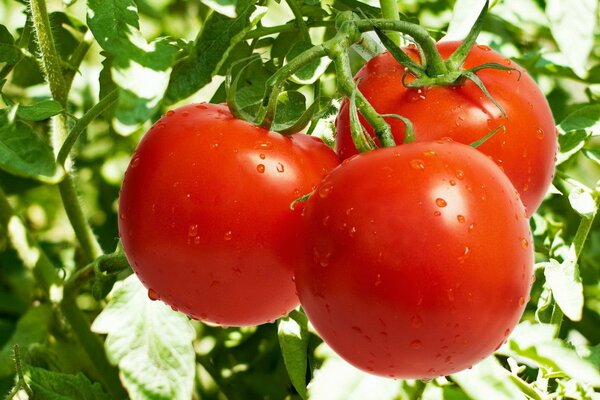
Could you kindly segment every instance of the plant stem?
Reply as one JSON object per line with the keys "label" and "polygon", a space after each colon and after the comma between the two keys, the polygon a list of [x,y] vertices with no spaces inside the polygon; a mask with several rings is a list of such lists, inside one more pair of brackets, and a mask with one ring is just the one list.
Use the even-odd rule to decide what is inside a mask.
{"label": "plant stem", "polygon": [[71,175],[67,173],[59,185],[59,189],[65,210],[77,237],[84,254],[85,261],[87,264],[103,254],[101,247],[96,239],[92,230],[85,217],[79,201]]}
{"label": "plant stem", "polygon": [[434,77],[442,75],[448,72],[445,63],[436,47],[435,43],[425,28],[418,25],[404,21],[382,20],[376,19],[367,21],[356,21],[356,26],[361,32],[372,31],[375,26],[380,29],[386,31],[395,31],[404,33],[412,38],[422,49],[426,59],[421,62],[426,66],[426,72],[429,77]]}
{"label": "plant stem", "polygon": [[26,268],[33,270],[33,272],[45,291],[48,291],[52,285],[58,284],[60,280],[57,270],[23,223],[15,214],[3,190],[0,187],[0,225],[6,232],[9,240],[12,246],[16,251]]}
{"label": "plant stem", "polygon": [[[250,31],[245,35],[245,39],[251,39],[258,38],[274,34],[282,33],[287,32],[291,32],[299,29],[298,23],[294,22],[291,22],[281,25],[269,27],[263,27],[254,29]],[[304,21],[304,25],[308,28],[321,27],[332,27],[335,25],[334,21]]]}
{"label": "plant stem", "polygon": [[363,116],[372,127],[381,144],[385,147],[396,145],[389,126],[381,116],[377,112],[367,100],[361,92],[357,89],[352,76],[348,54],[344,52],[337,56],[334,61],[336,68],[338,84],[346,96],[351,97],[355,92],[356,100],[356,104]]}
{"label": "plant stem", "polygon": [[108,108],[118,99],[119,93],[118,89],[115,89],[104,97],[84,114],[81,119],[79,119],[69,132],[59,151],[57,158],[58,165],[64,165],[73,146],[79,137],[80,135],[91,122]]}
{"label": "plant stem", "polygon": [[69,92],[75,75],[84,58],[87,53],[93,42],[93,36],[90,29],[85,34],[78,46],[74,51],[69,60],[69,65],[70,69],[65,72],[65,85],[67,93]]}
{"label": "plant stem", "polygon": [[301,9],[296,0],[287,0],[287,3],[295,17],[295,22],[297,25],[303,40],[308,43],[312,42],[311,41],[309,33],[308,28],[305,22],[302,14]]}
{"label": "plant stem", "polygon": [[[38,44],[42,59],[43,68],[54,99],[62,105],[65,111],[67,108],[67,97],[68,93],[62,70],[61,61],[56,49],[49,22],[45,0],[30,0],[33,26],[38,40]],[[67,172],[64,179],[58,184],[65,210],[84,253],[86,261],[90,262],[102,254],[102,250],[85,218],[74,187],[72,176]],[[64,112],[53,118],[53,125],[52,144],[57,156],[62,144],[67,136],[67,117]]]}
{"label": "plant stem", "polygon": [[[398,6],[396,0],[380,0],[380,4],[382,12],[383,19],[400,21],[399,14]],[[401,44],[400,43],[400,35],[396,32],[390,32],[388,35],[393,42],[397,45]]]}
{"label": "plant stem", "polygon": [[33,25],[41,55],[43,68],[52,94],[55,100],[64,106],[67,100],[67,92],[61,65],[61,61],[56,49],[52,34],[45,0],[29,0]]}

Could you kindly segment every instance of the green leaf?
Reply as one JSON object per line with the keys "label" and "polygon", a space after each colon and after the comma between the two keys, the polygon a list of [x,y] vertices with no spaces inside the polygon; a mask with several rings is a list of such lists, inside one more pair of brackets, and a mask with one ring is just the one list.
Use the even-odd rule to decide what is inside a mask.
{"label": "green leaf", "polygon": [[580,184],[573,188],[570,192],[568,197],[572,208],[581,216],[585,218],[591,218],[596,212],[598,207],[590,189]]}
{"label": "green leaf", "polygon": [[583,149],[583,154],[589,159],[596,163],[596,164],[600,165],[600,149]]}
{"label": "green leaf", "polygon": [[57,167],[51,147],[36,134],[30,126],[17,120],[13,121],[10,120],[8,110],[0,110],[0,169],[18,176],[30,178],[49,183],[56,183],[62,176]]}
{"label": "green leaf", "polygon": [[45,100],[29,106],[23,105],[19,105],[17,112],[17,116],[22,119],[30,121],[42,121],[47,119],[62,112],[63,110],[62,106],[57,102],[53,100]]}
{"label": "green leaf", "polygon": [[567,317],[573,321],[577,321],[581,320],[583,306],[584,302],[582,281],[579,273],[579,269],[575,261],[574,256],[569,256],[562,264],[552,258],[548,263],[544,263],[544,274],[548,285],[556,302]]}
{"label": "green leaf", "polygon": [[246,33],[259,22],[266,9],[256,7],[256,2],[248,0],[238,0],[236,8],[237,17],[233,20],[221,14],[213,13],[204,24],[202,31],[196,42],[190,55],[184,58],[175,65],[167,90],[167,97],[171,103],[188,97],[209,83],[227,59],[229,54],[236,45],[242,41]]}
{"label": "green leaf", "polygon": [[[305,66],[296,72],[291,78],[291,80],[299,84],[312,84],[317,81],[327,68],[332,61],[327,57],[323,57],[318,60],[316,60]],[[298,41],[292,45],[292,47],[286,57],[287,62],[288,62],[303,52],[313,47],[312,43],[304,41]]]}
{"label": "green leaf", "polygon": [[320,368],[315,371],[313,378],[308,386],[309,398],[314,399],[341,400],[362,400],[366,399],[389,400],[397,399],[401,388],[397,381],[376,376],[360,371],[343,360],[337,355],[323,342],[315,351],[316,355],[326,359]]}
{"label": "green leaf", "polygon": [[210,8],[219,13],[230,18],[234,18],[237,17],[236,6],[238,2],[237,0],[201,0],[201,2]]}
{"label": "green leaf", "polygon": [[511,378],[510,372],[503,368],[499,363],[495,357],[491,356],[477,364],[471,368],[452,375],[452,379],[473,399],[515,400],[522,399],[526,399],[526,397],[521,391]]}
{"label": "green leaf", "polygon": [[595,386],[600,386],[600,373],[597,367],[589,361],[582,359],[573,348],[564,342],[554,337],[556,326],[548,324],[532,324],[527,321],[518,325],[512,333],[507,346],[501,347],[501,352],[533,367],[543,368],[546,374],[563,374],[572,378],[577,381]]}
{"label": "green leaf", "polygon": [[310,336],[307,326],[308,320],[304,313],[294,310],[286,317],[279,320],[278,331],[279,342],[287,371],[296,390],[303,399],[307,399],[306,381],[308,345]]}
{"label": "green leaf", "polygon": [[461,40],[465,38],[471,29],[478,17],[486,2],[485,0],[457,0],[454,5],[452,17],[449,24],[446,35],[441,39],[445,41]]}
{"label": "green leaf", "polygon": [[194,331],[186,316],[174,311],[162,302],[152,301],[148,298],[148,291],[144,288],[135,275],[131,275],[118,286],[107,306],[94,321],[91,329],[95,332],[108,335],[105,344],[107,355],[111,363],[119,366],[121,379],[132,398],[174,399],[189,400],[192,396],[195,371],[195,355],[192,343]]}
{"label": "green leaf", "polygon": [[600,136],[600,104],[594,104],[592,105],[585,105],[567,116],[557,127],[558,131],[562,135],[572,132],[579,131],[584,131],[587,135],[594,136]]}
{"label": "green leaf", "polygon": [[14,374],[13,348],[17,343],[24,353],[31,344],[38,343],[43,343],[48,339],[50,325],[52,321],[53,315],[52,307],[49,305],[41,305],[43,306],[32,307],[20,318],[12,335],[8,341],[4,345],[0,351],[0,377],[7,377]]}
{"label": "green leaf", "polygon": [[306,99],[303,94],[297,91],[287,91],[279,95],[273,130],[281,130],[277,127],[284,127],[292,124],[301,117],[306,108]]}
{"label": "green leaf", "polygon": [[0,63],[15,64],[20,60],[21,56],[21,51],[14,43],[13,37],[8,30],[4,25],[0,24]]}
{"label": "green leaf", "polygon": [[147,122],[158,109],[167,87],[172,66],[179,49],[172,40],[165,38],[159,38],[148,44],[139,30],[139,25],[136,6],[132,0],[121,1],[115,0],[89,0],[87,18],[90,28],[99,44],[111,58],[111,69],[112,81],[121,89],[119,99],[115,108],[115,128],[119,133],[128,134],[138,129],[143,123]]}
{"label": "green leaf", "polygon": [[558,45],[574,72],[581,77],[585,77],[587,70],[587,61],[591,52],[594,47],[594,34],[596,25],[598,5],[598,0],[579,0],[574,2],[570,2],[562,0],[546,0],[546,14],[550,22],[550,27],[552,34]]}
{"label": "green leaf", "polygon": [[86,376],[81,373],[75,375],[50,371],[25,364],[23,364],[24,373],[26,382],[31,389],[36,400],[60,400],[64,399],[97,400],[109,400],[110,398],[104,391],[102,387],[99,383],[92,383]]}

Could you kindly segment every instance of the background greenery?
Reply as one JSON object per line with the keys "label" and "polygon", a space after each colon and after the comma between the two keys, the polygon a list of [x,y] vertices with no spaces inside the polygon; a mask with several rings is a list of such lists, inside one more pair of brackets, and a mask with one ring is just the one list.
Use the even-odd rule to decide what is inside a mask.
{"label": "background greenery", "polygon": [[[600,7],[597,0],[501,0],[494,3],[479,40],[525,66],[544,90],[557,122],[561,149],[553,188],[532,221],[536,251],[536,280],[522,322],[495,355],[468,370],[426,382],[390,380],[366,375],[337,358],[314,333],[300,310],[275,323],[249,328],[218,328],[190,320],[159,302],[153,302],[115,251],[118,242],[117,201],[120,183],[131,154],[148,126],[168,109],[194,101],[224,102],[224,75],[236,60],[262,57],[244,73],[237,99],[251,112],[262,98],[264,81],[285,62],[310,45],[332,37],[334,15],[348,9],[378,17],[379,2],[350,0],[257,2],[244,0],[80,0],[48,1],[49,20],[58,59],[48,59],[35,11],[44,0],[0,0],[0,392],[11,398],[88,399],[126,398],[145,399],[407,399],[600,399],[600,224],[594,221],[600,197]],[[299,72],[288,84],[276,122],[283,126],[298,118],[319,92],[318,113],[308,130],[329,139],[336,100],[335,75],[326,60]],[[397,2],[403,18],[423,24],[436,37],[461,37],[479,11],[481,0],[408,0]],[[55,160],[67,132],[81,133],[68,159],[62,153],[57,164]],[[46,85],[44,72],[61,71],[62,85]],[[357,48],[352,57],[356,69],[368,58],[370,52]],[[87,220],[102,249],[85,239]],[[72,202],[78,196],[82,209]]]}

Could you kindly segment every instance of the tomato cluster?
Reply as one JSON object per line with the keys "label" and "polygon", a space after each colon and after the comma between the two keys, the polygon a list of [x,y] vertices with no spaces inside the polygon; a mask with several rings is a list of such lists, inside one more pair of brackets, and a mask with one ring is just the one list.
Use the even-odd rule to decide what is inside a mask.
{"label": "tomato cluster", "polygon": [[[193,318],[223,325],[254,325],[277,319],[301,303],[315,329],[334,350],[356,367],[385,377],[424,378],[448,374],[471,366],[500,347],[519,320],[527,302],[532,277],[533,249],[528,218],[540,203],[552,176],[556,142],[552,117],[543,96],[523,69],[480,71],[479,76],[506,114],[474,85],[466,81],[453,86],[408,89],[402,84],[404,69],[386,53],[370,61],[358,75],[361,91],[379,112],[405,115],[415,124],[416,142],[357,154],[349,134],[348,104],[343,105],[337,120],[337,155],[320,140],[303,134],[282,136],[233,117],[226,105],[198,104],[170,111],[151,128],[137,148],[124,179],[121,194],[119,228],[123,245],[133,268],[153,299],[159,299]],[[496,52],[476,46],[467,59],[467,66],[504,61]],[[501,125],[505,128],[477,149],[468,145]],[[404,138],[404,125],[389,121],[398,142]],[[456,48],[456,43],[438,45],[442,56]],[[308,193],[312,194],[305,203],[294,201]],[[415,59],[418,55],[410,49],[405,50]]]}

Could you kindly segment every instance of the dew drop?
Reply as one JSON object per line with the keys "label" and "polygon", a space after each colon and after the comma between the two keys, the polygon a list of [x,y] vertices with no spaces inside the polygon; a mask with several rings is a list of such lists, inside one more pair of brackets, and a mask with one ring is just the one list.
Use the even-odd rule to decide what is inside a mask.
{"label": "dew drop", "polygon": [[422,346],[422,342],[419,340],[412,340],[410,344],[411,348],[416,349],[420,349]]}
{"label": "dew drop", "polygon": [[452,179],[450,179],[449,182],[451,186],[455,186],[456,185],[456,181]]}
{"label": "dew drop", "polygon": [[213,142],[214,143],[211,143],[210,147],[212,148],[210,149],[214,149],[218,148],[219,144],[218,142]]}
{"label": "dew drop", "polygon": [[510,331],[510,330],[508,327],[504,332],[504,336],[507,337],[509,335]]}
{"label": "dew drop", "polygon": [[259,173],[261,173],[261,174],[265,172],[265,166],[262,164],[258,164],[256,168]]}
{"label": "dew drop", "polygon": [[140,159],[140,157],[136,157],[132,159],[130,163],[130,168],[135,168],[139,165]]}
{"label": "dew drop", "polygon": [[381,274],[377,274],[375,282],[375,285],[376,287],[380,285],[382,282]]}
{"label": "dew drop", "polygon": [[447,206],[447,202],[443,199],[441,198],[437,198],[435,201],[435,202],[438,207],[442,207],[442,208]]}
{"label": "dew drop", "polygon": [[148,296],[150,300],[155,301],[159,299],[160,297],[156,291],[150,288],[149,290],[148,288]]}
{"label": "dew drop", "polygon": [[172,116],[176,113],[172,110],[168,110],[170,111],[167,111],[166,115],[168,116]]}
{"label": "dew drop", "polygon": [[542,129],[538,128],[536,131],[536,138],[539,140],[543,139],[544,135],[544,133]]}
{"label": "dew drop", "polygon": [[527,239],[526,238],[522,238],[520,239],[521,247],[523,248],[527,248],[529,245],[529,243]]}
{"label": "dew drop", "polygon": [[277,172],[282,173],[284,172],[284,165],[281,163],[277,163],[277,164],[276,168]]}
{"label": "dew drop", "polygon": [[432,214],[435,216],[441,216],[441,212],[440,211],[436,211]]}
{"label": "dew drop", "polygon": [[478,48],[484,51],[489,51],[491,50],[489,46],[479,44],[478,46],[477,44],[477,48]]}
{"label": "dew drop", "polygon": [[191,114],[187,111],[184,111],[180,114],[184,117],[187,117]]}
{"label": "dew drop", "polygon": [[411,319],[411,326],[416,329],[420,328],[423,324],[423,322],[422,318],[418,315],[414,315]]}
{"label": "dew drop", "polygon": [[333,189],[333,185],[329,183],[326,183],[320,187],[318,191],[319,197],[324,198],[325,198],[330,195],[330,194]]}
{"label": "dew drop", "polygon": [[121,212],[119,215],[120,219],[122,220],[126,220],[126,216],[124,212]]}
{"label": "dew drop", "polygon": [[458,179],[460,180],[464,179],[464,172],[461,170],[457,170],[455,174]]}
{"label": "dew drop", "polygon": [[322,220],[322,224],[323,226],[327,226],[329,222],[330,219],[330,215],[326,215]]}
{"label": "dew drop", "polygon": [[193,237],[197,236],[198,234],[198,226],[197,224],[193,224],[192,226],[191,224],[188,230],[188,236]]}
{"label": "dew drop", "polygon": [[229,230],[224,233],[224,240],[228,241],[232,239],[232,232],[233,231]]}
{"label": "dew drop", "polygon": [[206,104],[205,103],[202,103],[195,105],[195,108],[198,109],[203,110],[208,108]]}
{"label": "dew drop", "polygon": [[425,157],[432,157],[436,156],[436,152],[432,150],[427,150],[422,153],[422,155]]}
{"label": "dew drop", "polygon": [[352,326],[351,329],[355,332],[359,334],[362,334],[362,331],[360,327],[356,326]]}
{"label": "dew drop", "polygon": [[475,225],[473,222],[469,227],[468,230],[470,232],[474,229]]}
{"label": "dew drop", "polygon": [[455,300],[455,295],[454,290],[453,288],[449,288],[447,291],[447,296],[449,301],[451,301],[451,302]]}
{"label": "dew drop", "polygon": [[525,299],[524,297],[520,297],[518,301],[519,306],[523,306],[525,303]]}
{"label": "dew drop", "polygon": [[348,236],[351,238],[353,238],[355,235],[357,231],[357,228],[354,226],[353,226],[348,229]]}
{"label": "dew drop", "polygon": [[410,164],[411,168],[415,169],[416,170],[423,170],[425,169],[425,165],[423,161],[418,159],[413,159],[415,160],[411,160],[409,164]]}
{"label": "dew drop", "polygon": [[260,159],[265,159],[266,157],[267,156],[263,153],[260,153],[259,156]]}
{"label": "dew drop", "polygon": [[459,214],[458,216],[457,214],[457,219],[459,223],[463,223],[465,222],[465,218],[464,216]]}
{"label": "dew drop", "polygon": [[458,263],[464,263],[464,261],[468,258],[470,254],[470,250],[468,246],[465,246],[463,253],[463,254],[459,256],[457,260],[460,262]]}
{"label": "dew drop", "polygon": [[259,142],[255,142],[254,147],[256,149],[269,149],[272,147],[272,143],[269,141],[257,141]]}

